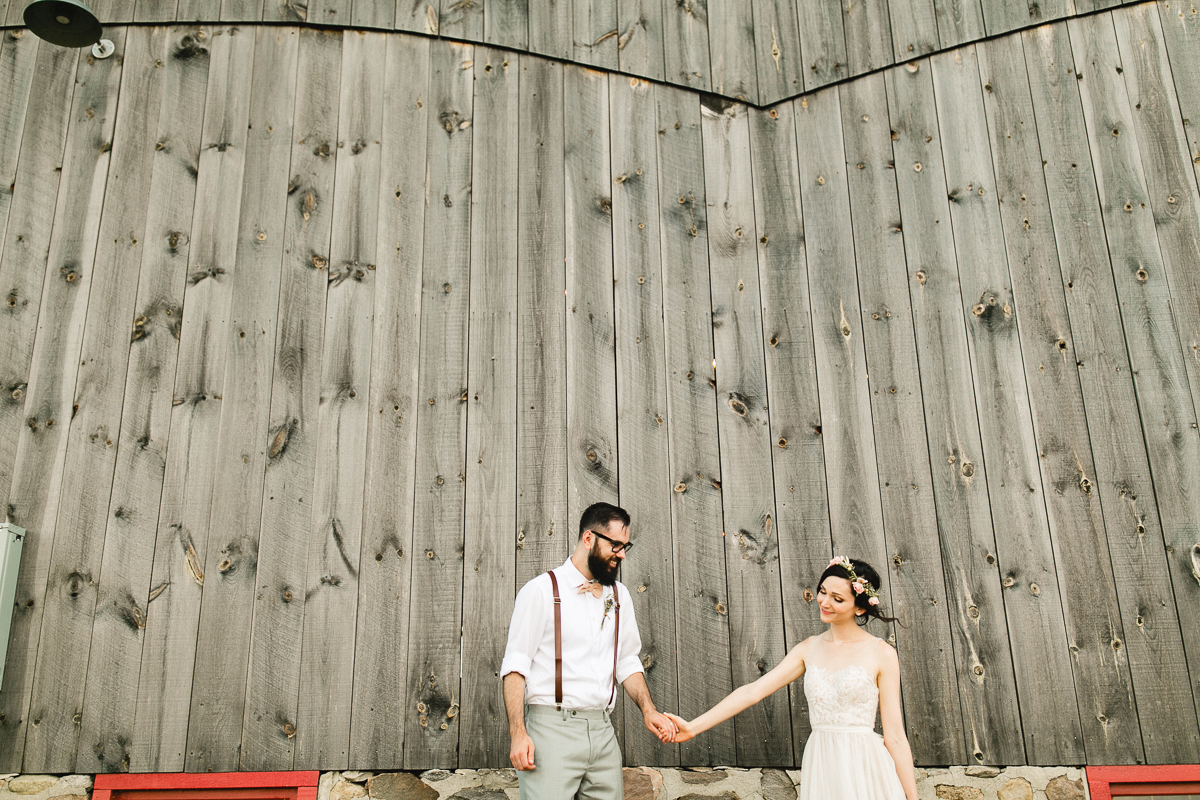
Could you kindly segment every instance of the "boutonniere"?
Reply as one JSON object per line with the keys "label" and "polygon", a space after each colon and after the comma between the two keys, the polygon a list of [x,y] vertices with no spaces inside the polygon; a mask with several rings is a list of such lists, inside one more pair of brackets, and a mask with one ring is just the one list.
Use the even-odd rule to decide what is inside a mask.
{"label": "boutonniere", "polygon": [[605,599],[604,608],[604,612],[601,625],[602,631],[608,615],[613,606],[614,601],[612,595],[610,595]]}

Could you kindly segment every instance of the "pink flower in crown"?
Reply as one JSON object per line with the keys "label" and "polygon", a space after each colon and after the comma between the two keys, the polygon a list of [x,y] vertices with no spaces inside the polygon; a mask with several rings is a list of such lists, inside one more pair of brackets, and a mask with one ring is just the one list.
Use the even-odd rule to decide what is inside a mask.
{"label": "pink flower in crown", "polygon": [[871,606],[879,606],[879,599],[876,597],[870,597],[868,601]]}
{"label": "pink flower in crown", "polygon": [[865,591],[865,587],[861,581],[857,581],[852,584],[852,588],[856,594],[861,594]]}
{"label": "pink flower in crown", "polygon": [[838,565],[843,561],[843,557],[840,556],[832,558],[828,566],[831,567]]}

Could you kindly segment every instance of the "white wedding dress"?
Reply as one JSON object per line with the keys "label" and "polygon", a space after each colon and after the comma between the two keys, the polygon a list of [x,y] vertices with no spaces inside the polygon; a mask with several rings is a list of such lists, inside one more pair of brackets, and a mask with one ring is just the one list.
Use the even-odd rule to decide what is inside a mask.
{"label": "white wedding dress", "polygon": [[799,800],[906,800],[894,763],[881,738],[873,729],[878,701],[878,688],[872,676],[859,666],[851,665],[836,671],[830,671],[818,666],[808,666],[803,680],[812,730],[803,754]]}

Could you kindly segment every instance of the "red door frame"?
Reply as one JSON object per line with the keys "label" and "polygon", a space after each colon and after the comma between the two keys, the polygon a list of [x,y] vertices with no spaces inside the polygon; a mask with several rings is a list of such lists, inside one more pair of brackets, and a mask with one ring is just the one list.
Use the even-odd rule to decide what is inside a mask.
{"label": "red door frame", "polygon": [[107,774],[96,775],[92,800],[316,800],[319,771],[292,771],[288,772],[191,773]]}
{"label": "red door frame", "polygon": [[1200,794],[1200,765],[1172,765],[1168,766],[1088,766],[1086,771],[1091,800],[1111,800],[1115,797],[1185,794]]}

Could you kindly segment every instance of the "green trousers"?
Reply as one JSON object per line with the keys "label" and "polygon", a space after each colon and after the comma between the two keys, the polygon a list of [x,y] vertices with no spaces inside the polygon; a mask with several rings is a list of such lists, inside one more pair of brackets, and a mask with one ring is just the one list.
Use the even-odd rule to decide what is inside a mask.
{"label": "green trousers", "polygon": [[621,755],[615,732],[606,712],[597,710],[581,711],[559,710],[546,706],[528,706],[526,710],[526,728],[535,746],[533,770],[518,772],[521,800],[623,800],[623,787]]}

